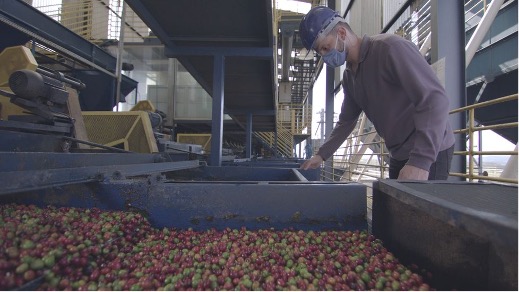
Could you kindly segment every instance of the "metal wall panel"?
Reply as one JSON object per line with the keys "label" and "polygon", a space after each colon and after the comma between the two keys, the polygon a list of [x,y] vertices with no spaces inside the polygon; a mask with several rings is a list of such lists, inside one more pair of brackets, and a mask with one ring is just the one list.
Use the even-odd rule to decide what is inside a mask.
{"label": "metal wall panel", "polygon": [[364,0],[362,1],[356,1],[353,5],[350,12],[350,25],[356,34],[361,37],[364,35],[372,35],[380,33],[382,29],[382,0]]}
{"label": "metal wall panel", "polygon": [[[382,0],[383,12],[382,27],[385,27],[398,11],[406,1],[404,0],[387,0],[383,1]],[[402,15],[395,23],[392,27],[387,33],[394,33],[396,29],[400,27],[403,23],[403,22],[409,18],[411,13],[408,8]]]}
{"label": "metal wall panel", "polygon": [[382,7],[384,1],[378,0],[362,0],[362,15],[365,17],[361,20],[362,22],[362,35],[366,34],[371,35],[379,34],[382,29]]}
{"label": "metal wall panel", "polygon": [[348,14],[349,18],[348,20],[351,27],[356,34],[361,35],[361,8],[362,2],[360,1],[356,1],[352,6],[350,11]]}
{"label": "metal wall panel", "polygon": [[[344,14],[349,4],[352,0],[336,0],[336,10],[341,14],[339,15],[344,16]],[[345,20],[349,21],[348,20],[350,13],[349,12]]]}

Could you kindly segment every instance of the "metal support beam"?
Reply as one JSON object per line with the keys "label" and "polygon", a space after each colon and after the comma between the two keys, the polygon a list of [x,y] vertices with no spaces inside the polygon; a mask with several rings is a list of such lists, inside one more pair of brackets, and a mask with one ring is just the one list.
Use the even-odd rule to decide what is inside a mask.
{"label": "metal support beam", "polygon": [[275,116],[277,111],[273,110],[266,110],[246,109],[232,109],[230,110],[226,109],[225,108],[224,113],[230,115],[247,115],[250,113],[257,116]]}
{"label": "metal support beam", "polygon": [[139,16],[143,21],[153,32],[161,41],[166,47],[173,45],[173,44],[169,38],[168,34],[166,32],[158,22],[152,13],[147,9],[142,0],[124,0],[130,7],[134,11],[139,11]]}
{"label": "metal support beam", "polygon": [[278,150],[278,134],[277,129],[275,133],[274,131],[274,155],[275,157],[279,157],[280,152]]}
{"label": "metal support beam", "polygon": [[115,94],[116,98],[115,105],[117,113],[119,110],[119,103],[121,99],[121,92],[122,68],[122,64],[124,45],[125,20],[126,12],[126,5],[123,1],[122,8],[120,26],[120,32],[118,46],[118,52],[116,66],[116,90]]}
{"label": "metal support beam", "polygon": [[246,134],[245,153],[245,158],[251,158],[252,156],[252,113],[249,113],[247,116]]}
{"label": "metal support beam", "polygon": [[[325,113],[325,136],[327,140],[329,138],[333,129],[334,110],[335,74],[335,68],[326,65],[326,90]],[[329,181],[333,180],[332,174],[333,162],[333,155],[325,163],[324,169],[325,173],[325,180]],[[335,0],[329,0],[328,3],[328,7],[335,11]]]}
{"label": "metal support beam", "polygon": [[350,0],[346,9],[343,15],[343,18],[346,18],[347,15],[351,9],[355,1],[356,0]]}
{"label": "metal support beam", "polygon": [[290,70],[292,49],[293,37],[293,31],[282,31],[282,76],[281,81],[289,81]]}
{"label": "metal support beam", "polygon": [[212,113],[212,128],[211,143],[210,166],[221,166],[222,158],[223,129],[223,120],[224,98],[225,57],[222,55],[214,55],[213,80]]}
{"label": "metal support beam", "polygon": [[381,33],[385,33],[397,22],[400,17],[408,8],[415,0],[407,0],[394,15],[390,21],[386,24]]}
{"label": "metal support beam", "polygon": [[431,32],[429,32],[425,40],[420,48],[420,52],[424,57],[426,54],[429,50],[431,46]]}
{"label": "metal support beam", "polygon": [[[518,175],[518,166],[517,168],[518,162],[518,156],[516,155],[511,155],[506,164],[500,176],[502,178],[517,179]],[[517,152],[518,150],[518,144],[516,144],[514,151]]]}
{"label": "metal support beam", "polygon": [[310,86],[308,90],[307,95],[308,105],[312,107],[313,105],[313,86]]}
{"label": "metal support beam", "polygon": [[[432,63],[441,63],[445,64],[444,71],[438,72],[440,80],[444,80],[445,91],[450,100],[450,105],[451,109],[460,108],[466,106],[465,65],[465,42],[464,3],[461,1],[440,0],[436,1],[431,1],[431,26],[432,40],[431,57]],[[451,165],[451,172],[462,173],[466,173],[466,156],[454,155]],[[450,115],[451,125],[453,129],[462,129],[466,127],[466,112]],[[466,145],[465,136],[459,134],[455,136],[455,151],[465,151]]]}
{"label": "metal support beam", "polygon": [[209,47],[173,46],[165,47],[165,53],[166,57],[173,58],[184,56],[215,56],[222,55],[220,56],[243,57],[255,57],[263,59],[271,59],[274,53],[273,48],[265,47]]}
{"label": "metal support beam", "polygon": [[1,172],[0,179],[0,183],[3,187],[0,188],[0,195],[36,190],[67,185],[91,182],[100,182],[109,179],[124,179],[128,177],[142,175],[150,175],[165,172],[199,167],[198,159],[192,161],[170,162],[141,164],[94,166],[66,168],[29,170]]}
{"label": "metal support beam", "polygon": [[465,58],[465,65],[467,68],[470,63],[476,52],[480,46],[485,36],[489,30],[501,7],[505,0],[492,0],[488,8],[485,12],[478,26],[470,39],[467,44],[465,48],[466,53]]}
{"label": "metal support beam", "polygon": [[168,108],[167,115],[168,119],[167,120],[168,125],[171,126],[172,131],[174,129],[175,121],[175,104],[177,97],[175,93],[175,89],[177,84],[178,64],[178,60],[173,58],[168,58],[168,79],[169,79],[167,91],[168,96],[169,96],[167,108]]}
{"label": "metal support beam", "polygon": [[[329,138],[333,129],[334,107],[334,86],[335,82],[334,77],[335,69],[331,67],[327,66],[326,71],[326,90],[325,113],[325,122],[324,127],[326,140]],[[325,179],[330,181],[334,179],[331,174],[333,166],[333,155],[325,163]]]}
{"label": "metal support beam", "polygon": [[[165,161],[165,158],[160,154],[128,153],[69,153],[47,152],[25,152],[3,151],[0,154],[0,173],[4,172],[54,169],[65,168],[72,168],[96,166],[101,167],[101,166],[139,164],[156,163]],[[7,132],[1,130],[0,134],[3,138],[7,138],[12,140],[12,136],[9,136]],[[25,139],[26,142],[32,143],[32,141]],[[27,138],[25,135],[21,138]]]}

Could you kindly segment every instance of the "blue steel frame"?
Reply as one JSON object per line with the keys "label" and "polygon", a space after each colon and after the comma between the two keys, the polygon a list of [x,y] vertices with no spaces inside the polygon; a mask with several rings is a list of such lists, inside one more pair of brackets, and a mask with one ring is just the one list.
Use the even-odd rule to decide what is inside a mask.
{"label": "blue steel frame", "polygon": [[54,169],[28,170],[0,172],[0,195],[15,193],[61,186],[75,184],[103,181],[109,179],[122,179],[133,176],[144,175],[159,174],[163,172],[189,168],[194,168],[199,167],[199,161],[183,161],[181,162],[169,162],[141,164],[95,166],[62,168]]}
{"label": "blue steel frame", "polygon": [[219,182],[223,181],[250,182],[287,182],[320,181],[320,173],[318,169],[306,170],[298,169],[290,165],[286,166],[282,164],[263,166],[256,165],[252,166],[241,165],[233,166],[222,166],[218,167],[212,166],[202,166],[198,168],[187,169],[165,173],[166,178],[178,181],[202,181]]}
{"label": "blue steel frame", "polygon": [[[36,170],[95,166],[104,166],[130,164],[141,164],[161,162],[164,161],[164,157],[159,154],[123,153],[65,153],[43,152],[0,152],[0,172]],[[1,131],[0,134],[5,135]]]}
{"label": "blue steel frame", "polygon": [[251,158],[252,154],[252,125],[253,119],[252,121],[253,115],[252,113],[248,113],[247,115],[246,134],[245,153],[245,158]]}
{"label": "blue steel frame", "polygon": [[[335,68],[326,65],[326,89],[325,112],[325,136],[326,138],[330,137],[334,125],[333,121],[334,117],[335,77]],[[332,173],[333,163],[333,159],[329,159],[324,162],[325,181],[333,181]],[[333,10],[335,10],[335,0],[328,0],[328,7]]]}
{"label": "blue steel frame", "polygon": [[252,57],[264,59],[273,59],[273,49],[264,47],[248,47],[244,48],[228,47],[206,47],[174,46],[164,48],[166,57],[193,56],[208,56],[221,55],[237,57]]}
{"label": "blue steel frame", "polygon": [[[126,2],[131,6],[134,11],[139,11],[141,18],[145,20],[146,24],[165,45],[165,56],[173,58],[178,58],[198,82],[207,90],[209,87],[207,83],[200,82],[202,79],[186,59],[186,57],[193,56],[213,56],[214,60],[212,98],[213,96],[212,123],[212,132],[210,164],[213,166],[221,166],[222,161],[221,154],[222,147],[224,100],[225,57],[247,57],[265,59],[273,61],[275,55],[272,42],[269,47],[213,47],[177,46],[173,43],[168,35],[145,6],[141,0],[127,0]],[[252,131],[247,131],[246,141],[252,141]],[[276,90],[275,83],[272,90]]]}
{"label": "blue steel frame", "polygon": [[213,82],[213,91],[212,114],[212,124],[210,165],[215,166],[221,166],[222,158],[223,129],[224,94],[225,56],[222,55],[214,55]]}
{"label": "blue steel frame", "polygon": [[[454,109],[466,106],[465,63],[465,31],[464,2],[458,1],[431,1],[431,37],[432,41],[431,52],[431,62],[434,63],[443,59],[448,66],[445,66],[444,78],[445,82],[444,86],[447,96],[450,97],[450,107]],[[466,156],[454,155],[451,165],[451,172],[466,173]],[[453,129],[462,129],[466,127],[466,111],[450,116],[451,125]],[[465,135],[455,135],[455,151],[466,151],[466,141]]]}

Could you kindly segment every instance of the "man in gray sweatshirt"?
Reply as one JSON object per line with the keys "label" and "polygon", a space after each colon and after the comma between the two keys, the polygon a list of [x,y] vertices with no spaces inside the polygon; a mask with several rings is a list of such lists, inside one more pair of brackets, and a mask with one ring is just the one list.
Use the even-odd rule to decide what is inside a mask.
{"label": "man in gray sweatshirt", "polygon": [[304,46],[309,50],[315,50],[328,66],[337,67],[346,63],[343,79],[344,97],[338,122],[328,138],[315,155],[301,165],[302,169],[317,168],[338,149],[353,130],[362,110],[373,123],[379,135],[384,139],[390,154],[389,174],[391,179],[412,180],[447,180],[454,149],[454,135],[448,120],[449,101],[441,84],[431,68],[414,44],[396,35],[388,34],[359,37],[354,33],[344,19],[334,11],[324,6],[319,6],[311,9],[301,22],[299,32]]}

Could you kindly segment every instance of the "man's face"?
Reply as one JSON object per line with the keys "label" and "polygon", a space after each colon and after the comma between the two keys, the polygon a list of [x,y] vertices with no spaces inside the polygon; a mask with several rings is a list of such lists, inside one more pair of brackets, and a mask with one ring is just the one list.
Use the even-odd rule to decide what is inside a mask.
{"label": "man's face", "polygon": [[322,56],[326,55],[328,53],[335,48],[341,52],[344,51],[344,46],[343,42],[344,38],[344,29],[340,28],[335,31],[330,32],[327,36],[318,38],[314,48],[317,53]]}

